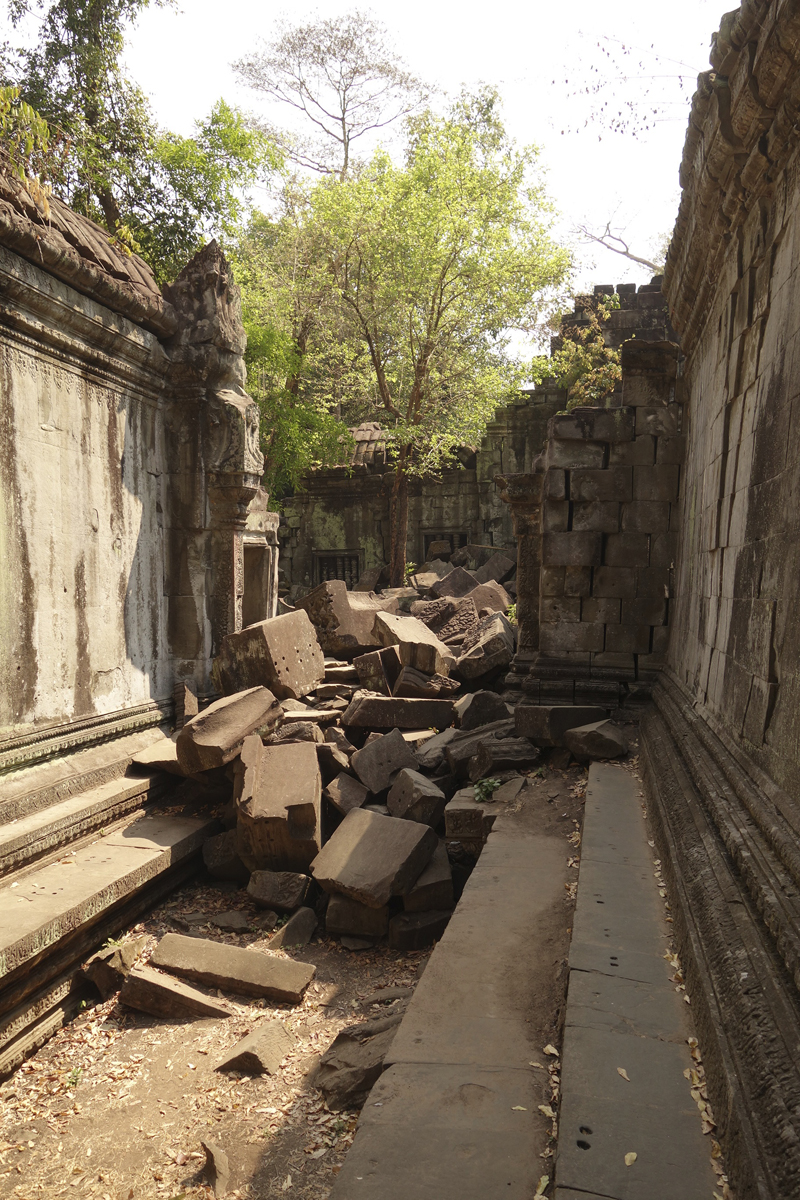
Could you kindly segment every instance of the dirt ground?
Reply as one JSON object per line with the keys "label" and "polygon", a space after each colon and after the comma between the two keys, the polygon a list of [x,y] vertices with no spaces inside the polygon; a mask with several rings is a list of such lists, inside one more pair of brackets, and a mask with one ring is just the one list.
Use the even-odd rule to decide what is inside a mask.
{"label": "dirt ground", "polygon": [[[230,1195],[251,1200],[325,1200],[353,1137],[358,1112],[329,1112],[312,1079],[317,1062],[341,1028],[380,1014],[385,1005],[364,1003],[374,992],[391,986],[415,987],[431,952],[400,953],[383,946],[351,953],[320,929],[303,951],[270,951],[313,963],[318,971],[301,1004],[292,1006],[229,997],[231,1018],[174,1024],[121,1008],[115,997],[88,1010],[58,1033],[0,1087],[0,1196],[30,1200],[60,1196],[122,1200],[212,1198],[201,1141],[211,1141],[225,1150],[231,1166]],[[533,1013],[553,1107],[557,1112],[558,1059],[543,1052],[547,1045],[559,1050],[567,979],[566,967],[576,882],[565,889],[563,914],[552,934],[553,970],[542,986]],[[567,861],[577,880],[586,771],[574,767],[568,771],[546,770],[532,780],[543,833],[563,832]],[[185,887],[119,939],[148,935],[145,959],[165,932],[180,928],[187,914],[239,910],[256,915],[245,890],[226,890],[207,881]],[[262,1022],[280,1018],[296,1041],[276,1076],[245,1076],[213,1070],[222,1053]],[[193,924],[194,933],[267,952],[268,933],[224,934],[212,925]],[[553,1125],[542,1123],[542,1173],[548,1173],[554,1146]]]}

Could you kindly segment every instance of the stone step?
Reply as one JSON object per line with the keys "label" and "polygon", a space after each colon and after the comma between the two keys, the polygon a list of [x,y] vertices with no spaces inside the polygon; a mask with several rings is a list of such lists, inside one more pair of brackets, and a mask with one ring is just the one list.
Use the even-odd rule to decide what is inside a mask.
{"label": "stone step", "polygon": [[77,974],[81,963],[110,936],[120,931],[192,874],[198,867],[203,840],[218,829],[215,820],[196,816],[151,814],[15,878],[9,877],[0,889],[0,1074],[10,1070],[76,1011],[83,996]]}

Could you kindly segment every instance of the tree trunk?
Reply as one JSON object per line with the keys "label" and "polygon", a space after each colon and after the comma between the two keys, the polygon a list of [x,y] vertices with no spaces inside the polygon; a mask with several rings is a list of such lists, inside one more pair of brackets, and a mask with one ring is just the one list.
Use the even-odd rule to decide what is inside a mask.
{"label": "tree trunk", "polygon": [[406,557],[408,526],[408,478],[404,469],[402,458],[398,463],[390,501],[390,560],[389,567],[390,587],[402,587],[405,581]]}

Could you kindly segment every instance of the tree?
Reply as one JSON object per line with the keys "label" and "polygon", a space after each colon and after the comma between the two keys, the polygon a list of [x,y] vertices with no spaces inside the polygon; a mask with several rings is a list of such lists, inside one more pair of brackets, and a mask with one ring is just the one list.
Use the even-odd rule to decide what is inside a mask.
{"label": "tree", "polygon": [[351,165],[353,143],[370,132],[378,130],[415,110],[425,100],[425,89],[392,51],[385,28],[366,13],[355,11],[344,16],[293,26],[281,23],[279,36],[260,50],[239,60],[234,66],[242,80],[258,92],[297,111],[315,130],[312,138],[279,134],[287,157],[299,165],[321,173],[345,177]]}
{"label": "tree", "polygon": [[[125,30],[149,4],[150,0],[33,0],[38,32],[36,44],[4,51],[2,84],[19,89],[20,98],[48,122],[48,150],[39,165],[54,193],[76,210],[99,222],[121,246],[142,251],[161,282],[170,279],[209,234],[226,233],[241,215],[243,189],[278,163],[274,146],[264,133],[250,128],[236,112],[220,101],[206,122],[198,123],[194,138],[182,138],[158,129],[144,94],[126,75],[121,64]],[[9,13],[15,28],[31,10],[25,0],[9,0]],[[161,7],[173,0],[152,0]]]}
{"label": "tree", "polygon": [[537,384],[547,377],[555,378],[559,387],[566,392],[567,410],[584,405],[601,406],[610,398],[622,377],[621,351],[606,345],[604,325],[608,322],[611,312],[619,308],[619,296],[615,293],[609,296],[585,297],[586,306],[583,313],[589,318],[588,324],[579,327],[561,324],[561,331],[550,357],[538,356],[532,361],[530,375]]}
{"label": "tree", "polygon": [[353,343],[364,349],[360,400],[380,411],[392,452],[395,470],[390,509],[391,527],[390,577],[393,587],[402,584],[406,558],[409,477],[434,474],[451,463],[459,446],[477,444],[493,411],[521,382],[526,371],[510,350],[510,329],[532,330],[554,289],[564,283],[571,257],[548,236],[552,210],[534,173],[536,151],[518,151],[509,143],[499,117],[497,94],[487,88],[477,95],[462,97],[444,119],[428,111],[408,121],[409,142],[405,163],[396,166],[384,151],[377,152],[367,167],[342,181],[322,181],[311,194],[311,218],[324,248],[333,296],[351,335],[341,346],[353,362]]}

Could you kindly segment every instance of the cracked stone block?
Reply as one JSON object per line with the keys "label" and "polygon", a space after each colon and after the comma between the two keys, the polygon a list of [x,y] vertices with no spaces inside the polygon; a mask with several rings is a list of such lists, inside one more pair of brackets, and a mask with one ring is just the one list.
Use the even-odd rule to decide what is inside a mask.
{"label": "cracked stone block", "polygon": [[604,719],[607,715],[604,709],[594,706],[546,705],[518,705],[514,712],[515,731],[518,736],[528,738],[539,746],[550,747],[561,745],[563,736],[569,729]]}
{"label": "cracked stone block", "polygon": [[453,654],[423,622],[412,616],[386,613],[380,613],[375,616],[374,631],[376,639],[384,646],[397,646],[401,663],[429,675],[436,674],[447,676],[455,661]]}
{"label": "cracked stone block", "polygon": [[257,730],[271,730],[282,716],[282,710],[273,693],[265,687],[254,687],[214,702],[184,725],[176,740],[178,761],[185,773],[191,774],[223,766],[237,757],[245,739]]}
{"label": "cracked stone block", "polygon": [[225,637],[214,665],[214,677],[221,691],[227,694],[258,685],[268,687],[278,699],[300,699],[323,682],[325,671],[323,653],[308,614],[301,610],[295,610],[255,624]]}
{"label": "cracked stone block", "polygon": [[604,759],[620,757],[628,752],[628,743],[621,729],[608,719],[604,719],[568,730],[563,736],[563,743],[577,759]]}
{"label": "cracked stone block", "polygon": [[424,869],[413,888],[403,897],[403,907],[406,912],[422,912],[432,910],[445,910],[454,908],[454,896],[452,870],[444,841],[440,841],[428,866]]}
{"label": "cracked stone block", "polygon": [[402,895],[412,887],[435,851],[438,841],[432,829],[425,825],[355,809],[348,814],[312,864],[312,875],[327,892],[337,892],[374,908],[384,907],[392,896]]}
{"label": "cracked stone block", "polygon": [[292,912],[304,903],[310,883],[310,877],[299,872],[260,870],[252,873],[247,889],[248,895],[261,907],[281,912]]}
{"label": "cracked stone block", "polygon": [[418,764],[417,755],[405,740],[399,730],[395,728],[389,734],[372,736],[362,749],[354,753],[351,760],[351,765],[361,781],[375,796],[388,788],[397,772],[403,768],[416,768]]}
{"label": "cracked stone block", "polygon": [[236,1071],[247,1075],[263,1074],[276,1075],[281,1062],[293,1048],[294,1040],[282,1023],[276,1020],[270,1020],[263,1024],[231,1048],[214,1067],[215,1071]]}
{"label": "cracked stone block", "polygon": [[450,725],[453,719],[453,704],[451,700],[433,699],[386,697],[365,693],[357,693],[347,710],[342,715],[342,724],[346,727],[377,729],[402,729],[415,730],[428,727],[443,729]]}
{"label": "cracked stone block", "polygon": [[352,809],[361,807],[367,802],[371,795],[369,789],[351,775],[341,772],[324,790],[324,794],[337,811],[345,815]]}
{"label": "cracked stone block", "polygon": [[315,628],[318,640],[325,654],[334,656],[341,655],[349,657],[379,645],[372,632],[376,613],[382,611],[398,612],[397,600],[390,596],[379,597],[371,593],[361,592],[349,592],[344,581],[331,579],[321,584],[306,596],[296,600],[296,608],[306,612]]}
{"label": "cracked stone block", "polygon": [[259,996],[285,1003],[300,1004],[305,990],[313,978],[316,969],[313,965],[279,957],[271,957],[256,951],[209,940],[169,933],[162,938],[150,960],[155,966],[192,981],[238,994]]}
{"label": "cracked stone block", "polygon": [[233,829],[207,839],[203,845],[203,860],[209,874],[214,879],[237,882],[246,884],[250,876],[250,872],[239,857],[237,849],[237,831]]}
{"label": "cracked stone block", "polygon": [[403,951],[412,951],[424,949],[441,938],[452,915],[452,910],[439,911],[403,912],[392,918],[389,924],[389,944],[392,949]]}
{"label": "cracked stone block", "polygon": [[322,784],[316,745],[308,742],[264,746],[257,735],[245,739],[235,773],[234,794],[237,816],[237,847],[240,858],[251,871],[262,869],[304,871],[321,847],[321,802]]}
{"label": "cracked stone block", "polygon": [[445,795],[435,783],[417,771],[410,769],[403,769],[398,774],[392,786],[387,799],[387,806],[391,816],[425,824],[434,829],[442,819],[447,801]]}
{"label": "cracked stone block", "polygon": [[388,905],[377,908],[371,907],[339,894],[332,894],[329,900],[326,912],[326,929],[330,934],[372,938],[380,938],[388,931],[389,911]]}
{"label": "cracked stone block", "polygon": [[512,715],[509,707],[496,692],[485,690],[480,690],[463,696],[455,702],[455,711],[460,729],[464,731],[470,731],[493,722],[508,720]]}
{"label": "cracked stone block", "polygon": [[233,1014],[219,1001],[178,980],[169,977],[147,965],[142,965],[131,970],[122,987],[119,999],[122,1004],[157,1017],[175,1021],[180,1021],[204,1018],[228,1018]]}

